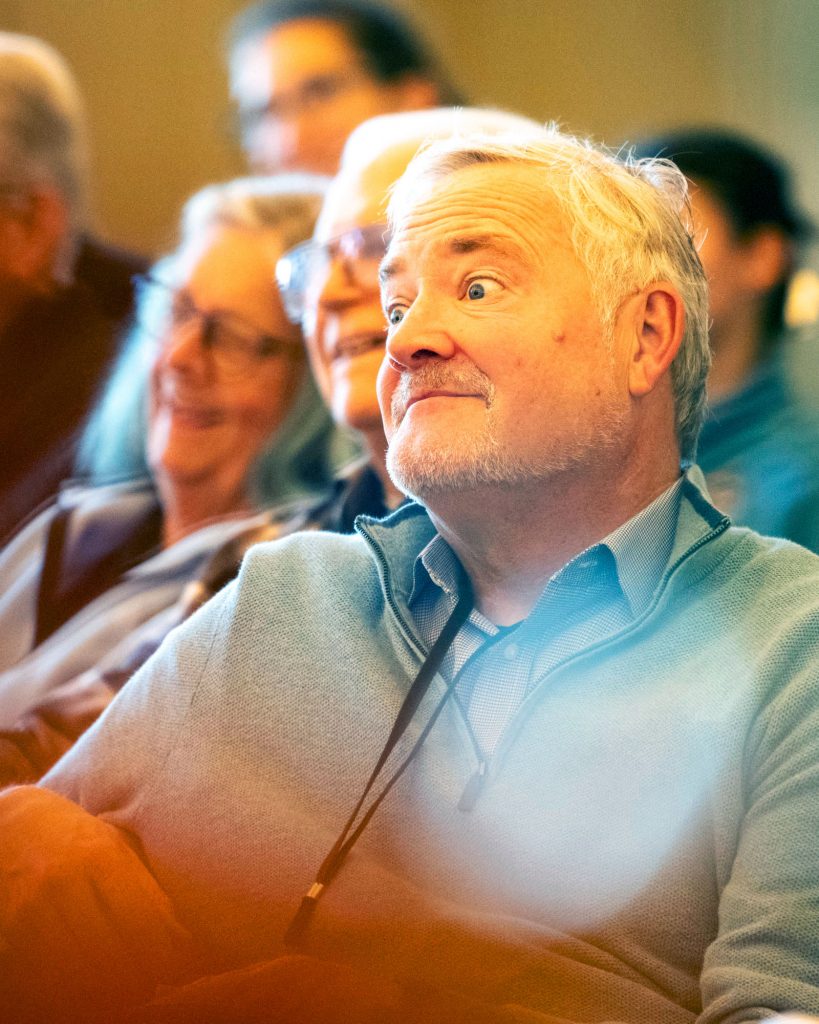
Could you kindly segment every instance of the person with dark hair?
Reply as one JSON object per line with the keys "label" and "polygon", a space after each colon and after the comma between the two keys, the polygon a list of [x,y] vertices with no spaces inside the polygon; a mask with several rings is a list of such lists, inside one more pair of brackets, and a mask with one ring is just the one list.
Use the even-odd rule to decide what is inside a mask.
{"label": "person with dark hair", "polygon": [[789,170],[776,155],[739,134],[717,129],[687,129],[660,136],[640,145],[639,154],[671,158],[692,182],[692,214],[701,245],[700,254],[709,279],[713,360],[708,382],[709,412],[699,439],[698,462],[706,474],[712,497],[738,523],[770,535],[783,536],[819,551],[819,429],[790,384],[785,358],[788,333],[784,317],[786,297],[801,246],[816,229],[795,204]]}
{"label": "person with dark hair", "polygon": [[328,174],[335,173],[346,137],[360,123],[376,115],[459,103],[461,99],[414,28],[399,12],[369,0],[264,0],[243,11],[232,24],[228,40],[228,60],[232,95],[237,105],[242,144],[251,167],[260,171],[304,170]]}

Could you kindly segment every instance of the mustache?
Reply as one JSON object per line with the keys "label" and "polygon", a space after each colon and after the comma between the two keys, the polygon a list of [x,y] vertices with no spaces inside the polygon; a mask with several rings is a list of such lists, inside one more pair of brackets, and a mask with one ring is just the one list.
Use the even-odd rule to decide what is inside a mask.
{"label": "mustache", "polygon": [[402,373],[391,399],[391,412],[393,423],[397,425],[403,418],[409,403],[417,393],[433,390],[447,390],[463,394],[475,395],[484,399],[488,408],[492,406],[495,393],[494,386],[487,376],[474,364],[454,365],[450,362],[428,362],[416,371]]}

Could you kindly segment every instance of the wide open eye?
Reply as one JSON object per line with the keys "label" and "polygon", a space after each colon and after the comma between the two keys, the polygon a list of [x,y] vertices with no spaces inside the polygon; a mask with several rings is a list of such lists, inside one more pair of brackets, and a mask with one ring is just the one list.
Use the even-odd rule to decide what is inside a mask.
{"label": "wide open eye", "polygon": [[395,305],[387,310],[387,319],[390,326],[397,326],[403,319],[406,312],[406,307],[402,305]]}
{"label": "wide open eye", "polygon": [[491,278],[484,277],[471,280],[467,283],[465,295],[471,301],[478,301],[491,296],[500,290],[501,286],[498,282]]}

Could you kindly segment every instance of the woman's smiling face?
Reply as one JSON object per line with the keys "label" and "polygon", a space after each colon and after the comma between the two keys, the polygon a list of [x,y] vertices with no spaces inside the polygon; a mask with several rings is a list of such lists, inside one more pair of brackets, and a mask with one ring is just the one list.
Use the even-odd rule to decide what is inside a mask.
{"label": "woman's smiling face", "polygon": [[[284,419],[297,392],[305,367],[299,332],[285,317],[274,281],[275,262],[282,250],[276,232],[259,232],[228,226],[215,226],[179,250],[173,262],[173,303],[187,314],[165,319],[151,373],[147,457],[160,488],[206,485],[220,511],[232,495],[241,503],[252,491],[251,473],[254,463]],[[206,317],[221,317],[228,330],[228,345],[217,356]],[[281,341],[272,354],[255,354],[265,337]],[[234,339],[240,356],[234,367],[231,353]]]}

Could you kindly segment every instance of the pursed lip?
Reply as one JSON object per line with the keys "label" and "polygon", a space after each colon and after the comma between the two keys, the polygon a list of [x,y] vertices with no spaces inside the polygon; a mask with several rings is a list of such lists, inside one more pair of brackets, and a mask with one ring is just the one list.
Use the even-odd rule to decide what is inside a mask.
{"label": "pursed lip", "polygon": [[357,332],[340,338],[334,347],[331,354],[333,360],[360,355],[370,351],[384,346],[386,341],[386,329],[380,332],[376,331]]}
{"label": "pursed lip", "polygon": [[451,390],[443,388],[434,388],[432,389],[420,389],[412,393],[407,400],[405,408],[408,410],[411,406],[419,402],[427,399],[439,397],[460,398],[475,398],[485,402],[485,397],[481,394],[473,392],[463,392]]}

